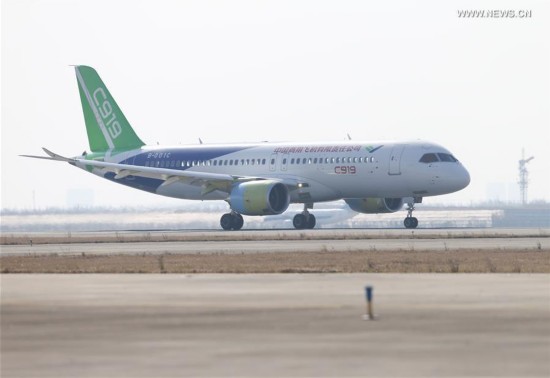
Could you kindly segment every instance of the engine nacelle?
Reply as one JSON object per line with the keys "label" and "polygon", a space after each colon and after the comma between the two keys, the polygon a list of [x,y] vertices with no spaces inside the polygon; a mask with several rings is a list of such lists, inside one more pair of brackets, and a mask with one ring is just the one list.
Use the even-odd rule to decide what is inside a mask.
{"label": "engine nacelle", "polygon": [[288,207],[290,202],[290,196],[287,187],[283,184],[275,181],[267,180],[261,181],[251,181],[242,183],[234,187],[231,192],[229,200],[232,209],[241,214],[246,215],[275,215],[283,213]]}
{"label": "engine nacelle", "polygon": [[395,212],[399,210],[403,207],[404,202],[404,198],[366,198],[362,199],[345,199],[345,201],[349,206],[353,210],[357,212],[369,214],[382,213],[391,213]]}

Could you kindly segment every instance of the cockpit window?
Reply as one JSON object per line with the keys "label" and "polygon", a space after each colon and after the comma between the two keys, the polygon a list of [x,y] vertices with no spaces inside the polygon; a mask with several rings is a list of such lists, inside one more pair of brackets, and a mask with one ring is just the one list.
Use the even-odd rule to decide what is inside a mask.
{"label": "cockpit window", "polygon": [[420,162],[425,163],[429,163],[438,162],[439,160],[436,154],[434,153],[429,153],[425,154],[421,157]]}
{"label": "cockpit window", "polygon": [[451,155],[446,153],[439,153],[437,154],[442,162],[457,162],[458,160]]}

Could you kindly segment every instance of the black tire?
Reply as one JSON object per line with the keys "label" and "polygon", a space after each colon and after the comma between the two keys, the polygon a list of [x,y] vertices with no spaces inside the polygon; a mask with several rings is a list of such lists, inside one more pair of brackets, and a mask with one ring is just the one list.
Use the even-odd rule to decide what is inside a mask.
{"label": "black tire", "polygon": [[234,214],[233,217],[233,222],[232,226],[233,230],[239,230],[243,227],[244,223],[244,219],[243,219],[242,215],[238,214]]}
{"label": "black tire", "polygon": [[314,215],[313,214],[309,214],[309,216],[307,218],[307,228],[309,229],[313,229],[315,227],[316,223],[316,219]]}
{"label": "black tire", "polygon": [[223,214],[220,220],[220,224],[223,230],[231,230],[233,227],[233,215],[229,213]]}
{"label": "black tire", "polygon": [[297,214],[293,219],[293,224],[296,229],[302,229],[306,228],[307,224],[307,220],[305,215],[303,214]]}
{"label": "black tire", "polygon": [[408,229],[413,229],[417,227],[418,226],[418,222],[417,218],[413,217],[406,217],[404,221],[404,226]]}

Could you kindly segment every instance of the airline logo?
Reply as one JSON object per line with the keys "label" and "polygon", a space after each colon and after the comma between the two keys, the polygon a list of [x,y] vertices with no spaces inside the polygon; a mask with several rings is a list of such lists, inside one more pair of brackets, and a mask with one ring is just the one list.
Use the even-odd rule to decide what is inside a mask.
{"label": "airline logo", "polygon": [[376,147],[372,146],[366,146],[365,148],[369,153],[373,153],[379,149],[383,147],[383,145],[381,145]]}

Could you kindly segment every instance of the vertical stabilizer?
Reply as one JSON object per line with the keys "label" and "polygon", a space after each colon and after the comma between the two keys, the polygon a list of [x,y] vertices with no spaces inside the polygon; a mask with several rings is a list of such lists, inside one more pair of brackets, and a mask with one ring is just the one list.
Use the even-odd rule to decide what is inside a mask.
{"label": "vertical stabilizer", "polygon": [[125,150],[138,148],[144,145],[143,141],[138,137],[97,73],[93,68],[86,66],[76,66],[75,68],[88,137],[91,151],[96,152],[111,150]]}

